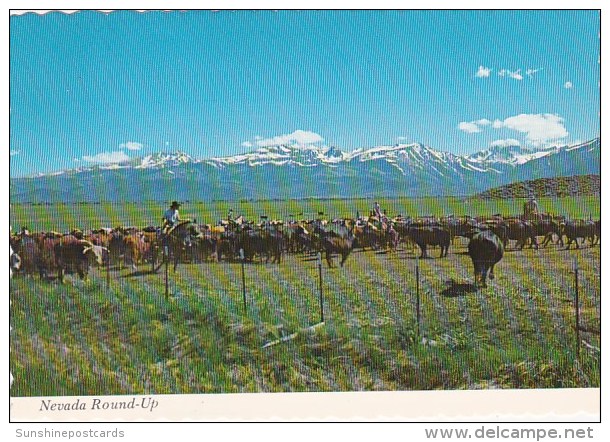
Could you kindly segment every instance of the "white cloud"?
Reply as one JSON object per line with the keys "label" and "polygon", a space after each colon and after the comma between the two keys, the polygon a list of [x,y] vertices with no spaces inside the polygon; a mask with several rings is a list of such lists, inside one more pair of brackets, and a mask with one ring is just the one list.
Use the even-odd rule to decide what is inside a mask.
{"label": "white cloud", "polygon": [[119,147],[121,149],[135,150],[139,150],[143,148],[143,144],[137,142],[129,141],[128,142],[120,144]]}
{"label": "white cloud", "polygon": [[510,77],[517,80],[523,80],[523,76],[520,74],[519,70],[515,72],[509,74]]}
{"label": "white cloud", "polygon": [[246,141],[241,144],[242,147],[250,148],[254,146],[253,145],[251,142],[247,141]]}
{"label": "white cloud", "polygon": [[467,133],[478,133],[482,131],[481,126],[486,126],[492,124],[490,120],[484,118],[475,121],[467,122],[460,122],[458,125],[458,129],[463,131]]}
{"label": "white cloud", "polygon": [[[510,129],[525,134],[526,140],[533,145],[538,146],[549,143],[550,141],[562,139],[568,136],[569,134],[564,125],[564,120],[558,114],[522,114],[506,118],[504,121],[496,119],[492,122],[485,118],[469,122],[460,122],[457,128],[467,133],[478,133],[482,131],[485,126],[490,126],[495,129]],[[520,145],[519,140],[511,139],[493,141],[491,146],[495,146],[506,145],[503,143],[509,143],[509,145]]]}
{"label": "white cloud", "polygon": [[481,132],[481,130],[479,126],[474,122],[460,122],[458,125],[458,129],[463,131],[467,133],[476,133]]}
{"label": "white cloud", "polygon": [[526,71],[526,75],[527,75],[531,78],[534,76],[532,75],[543,69],[541,68],[537,69],[533,69],[529,68]]}
{"label": "white cloud", "polygon": [[495,119],[493,123],[492,122],[492,127],[496,129],[502,128],[503,126],[503,122],[498,119]]}
{"label": "white cloud", "polygon": [[111,163],[118,163],[127,161],[131,158],[122,151],[114,151],[112,152],[103,152],[93,156],[83,156],[83,160],[87,162],[104,164]]}
{"label": "white cloud", "polygon": [[492,69],[485,67],[481,65],[482,66],[479,66],[478,70],[475,75],[475,77],[480,78],[485,78],[489,77]]}
{"label": "white cloud", "polygon": [[568,81],[564,84],[564,88],[569,89],[573,88],[573,83],[569,81]]}
{"label": "white cloud", "polygon": [[281,135],[275,137],[264,139],[260,139],[256,140],[256,145],[260,147],[264,147],[288,144],[305,145],[322,141],[323,137],[316,133],[309,131],[297,130],[293,132],[294,133]]}
{"label": "white cloud", "polygon": [[512,78],[516,80],[523,80],[523,76],[520,74],[521,68],[516,71],[512,71],[505,69],[503,69],[498,72],[498,75],[502,77],[506,76],[510,78]]}
{"label": "white cloud", "polygon": [[500,139],[494,141],[490,143],[490,147],[497,147],[495,146],[504,147],[515,146],[519,146],[521,145],[519,141],[515,139]]}
{"label": "white cloud", "polygon": [[15,156],[20,154],[22,152],[19,150],[10,150],[10,156]]}
{"label": "white cloud", "polygon": [[527,140],[536,143],[543,143],[548,141],[567,137],[569,134],[563,124],[563,120],[560,116],[553,114],[521,114],[505,119],[502,123],[503,127],[517,131],[526,134]]}

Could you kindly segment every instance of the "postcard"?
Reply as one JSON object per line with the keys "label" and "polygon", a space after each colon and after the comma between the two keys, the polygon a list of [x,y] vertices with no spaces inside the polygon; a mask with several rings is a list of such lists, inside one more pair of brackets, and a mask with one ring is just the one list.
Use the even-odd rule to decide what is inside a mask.
{"label": "postcard", "polygon": [[10,16],[10,108],[9,165],[11,422],[256,421],[599,421],[601,392],[601,131],[600,10],[451,10],[82,11],[14,14]]}

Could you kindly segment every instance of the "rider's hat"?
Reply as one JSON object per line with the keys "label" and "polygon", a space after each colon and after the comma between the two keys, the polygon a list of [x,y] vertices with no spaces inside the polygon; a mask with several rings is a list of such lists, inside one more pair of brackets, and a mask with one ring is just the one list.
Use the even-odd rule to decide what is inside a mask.
{"label": "rider's hat", "polygon": [[174,201],[172,202],[170,207],[173,208],[179,208],[180,206],[180,204],[176,201]]}

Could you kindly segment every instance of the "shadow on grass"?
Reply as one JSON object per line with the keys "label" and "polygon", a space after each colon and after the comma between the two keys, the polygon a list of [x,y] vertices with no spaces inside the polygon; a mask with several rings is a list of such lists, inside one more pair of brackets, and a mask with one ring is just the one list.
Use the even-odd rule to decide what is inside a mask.
{"label": "shadow on grass", "polygon": [[447,297],[457,297],[464,296],[468,294],[476,292],[477,288],[474,284],[470,283],[460,283],[452,279],[447,282],[447,286],[441,293],[442,296]]}
{"label": "shadow on grass", "polygon": [[600,335],[601,333],[601,329],[595,326],[584,324],[580,324],[579,326],[579,330],[583,332],[595,334]]}
{"label": "shadow on grass", "polygon": [[149,275],[156,275],[161,273],[159,270],[155,271],[148,269],[150,270],[137,270],[125,275],[122,275],[121,278],[129,278],[142,276]]}
{"label": "shadow on grass", "polygon": [[424,261],[439,259],[442,259],[438,256],[436,256],[429,254],[425,257],[421,257],[418,251],[417,256],[413,255],[414,256],[405,256],[404,259],[410,260],[414,260],[418,259]]}
{"label": "shadow on grass", "polygon": [[389,253],[385,255],[385,260],[388,261],[403,261],[407,259],[410,259],[409,256],[395,252],[397,253]]}

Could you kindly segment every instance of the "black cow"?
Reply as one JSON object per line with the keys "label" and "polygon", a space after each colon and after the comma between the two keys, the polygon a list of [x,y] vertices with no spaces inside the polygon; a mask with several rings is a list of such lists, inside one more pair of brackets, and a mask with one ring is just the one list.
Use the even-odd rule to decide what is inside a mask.
{"label": "black cow", "polygon": [[229,230],[222,233],[216,240],[216,261],[221,262],[224,257],[228,261],[234,260],[237,254],[239,241],[238,231]]}
{"label": "black cow", "polygon": [[238,249],[243,249],[244,253],[244,257],[246,261],[252,262],[255,255],[266,258],[266,263],[268,263],[270,258],[273,258],[273,263],[280,263],[285,241],[282,233],[272,229],[267,230],[244,230],[241,234],[238,244]]}
{"label": "black cow", "polygon": [[474,233],[468,245],[468,253],[472,260],[474,268],[475,280],[475,284],[486,287],[486,278],[489,270],[489,278],[494,280],[494,266],[502,259],[504,251],[504,245],[501,239],[494,233],[490,230],[485,230]]}
{"label": "black cow", "polygon": [[445,229],[438,227],[411,227],[407,230],[407,234],[413,242],[417,244],[422,251],[421,258],[428,258],[427,251],[427,245],[438,245],[441,249],[440,257],[446,257],[447,255],[450,244],[450,233]]}
{"label": "black cow", "polygon": [[536,220],[532,222],[535,232],[537,236],[544,236],[544,239],[542,245],[544,248],[551,241],[554,233],[559,239],[560,246],[563,246],[563,241],[561,236],[560,227],[559,223],[552,219],[542,219],[540,220]]}
{"label": "black cow", "polygon": [[506,230],[506,241],[503,241],[505,248],[508,244],[508,240],[516,240],[516,248],[522,250],[529,239],[530,241],[530,247],[534,247],[538,250],[538,245],[536,237],[536,230],[531,222],[513,219],[512,219],[505,222]]}
{"label": "black cow", "polygon": [[594,227],[595,238],[594,242],[592,245],[600,244],[601,238],[601,220],[598,220],[594,222],[595,229]]}
{"label": "black cow", "polygon": [[467,238],[470,231],[478,226],[477,221],[473,218],[467,216],[459,218],[452,217],[444,218],[441,222],[441,226],[447,230],[450,234],[451,241],[453,242],[456,236]]}
{"label": "black cow", "polygon": [[192,240],[192,258],[194,262],[207,262],[211,256],[216,258],[216,261],[218,256],[217,252],[217,248],[218,238],[213,236],[209,234],[200,234],[193,237]]}
{"label": "black cow", "polygon": [[288,251],[293,253],[297,253],[304,252],[314,250],[312,236],[302,225],[298,224],[292,224],[288,226],[286,238],[286,246]]}
{"label": "black cow", "polygon": [[571,243],[575,242],[577,250],[579,247],[578,238],[589,239],[592,245],[594,241],[596,230],[595,222],[591,221],[575,220],[565,221],[562,227],[562,234],[566,236],[567,238],[566,250],[570,248]]}
{"label": "black cow", "polygon": [[508,243],[509,238],[508,237],[508,229],[507,225],[505,221],[501,219],[497,219],[495,220],[489,220],[484,222],[480,224],[483,230],[489,230],[493,232],[502,242],[504,247],[506,247]]}

